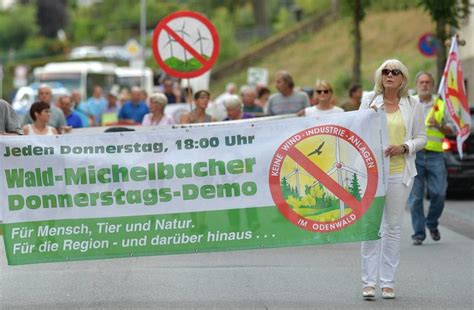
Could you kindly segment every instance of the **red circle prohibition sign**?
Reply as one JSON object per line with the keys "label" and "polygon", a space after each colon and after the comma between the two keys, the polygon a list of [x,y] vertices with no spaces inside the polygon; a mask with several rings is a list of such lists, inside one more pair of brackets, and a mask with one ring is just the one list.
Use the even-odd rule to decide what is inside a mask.
{"label": "red circle prohibition sign", "polygon": [[418,48],[420,52],[421,53],[425,56],[428,57],[432,57],[436,56],[436,53],[439,47],[438,41],[433,33],[426,33],[421,36],[420,37],[418,41]]}
{"label": "red circle prohibition sign", "polygon": [[[202,15],[198,13],[190,11],[178,11],[167,16],[160,21],[154,30],[152,43],[154,56],[159,65],[163,71],[172,76],[180,78],[191,78],[199,76],[211,69],[211,68],[216,61],[218,56],[220,45],[217,31],[213,24],[206,18]],[[178,31],[172,29],[169,25],[169,23],[180,18],[192,18],[203,24],[209,30],[213,44],[213,48],[211,56],[207,59],[179,35]],[[158,40],[160,35],[163,31],[175,42],[184,48],[185,53],[188,52],[201,64],[200,68],[193,71],[181,71],[166,64],[158,45]]]}
{"label": "red circle prohibition sign", "polygon": [[[280,212],[285,218],[298,227],[315,232],[328,232],[340,230],[349,225],[354,223],[369,209],[377,191],[378,177],[378,170],[375,158],[371,149],[359,136],[350,130],[344,127],[335,125],[322,125],[307,129],[302,131],[285,140],[278,148],[270,164],[269,183],[272,197]],[[280,182],[280,177],[283,161],[288,157],[292,159],[310,175],[323,185],[344,203],[354,211],[345,215],[338,220],[325,222],[315,221],[305,217],[295,212],[284,198]],[[303,140],[318,135],[329,135],[347,141],[359,154],[364,160],[365,167],[367,171],[367,182],[366,189],[360,201],[357,199],[304,154],[295,147]]]}

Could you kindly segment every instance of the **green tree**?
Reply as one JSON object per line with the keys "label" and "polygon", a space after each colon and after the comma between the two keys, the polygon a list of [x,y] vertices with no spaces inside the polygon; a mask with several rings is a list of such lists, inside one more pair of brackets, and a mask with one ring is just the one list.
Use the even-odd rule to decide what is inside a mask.
{"label": "green tree", "polygon": [[299,198],[298,191],[297,192],[297,187],[295,186],[296,187],[291,187],[291,195],[296,198]]}
{"label": "green tree", "polygon": [[354,173],[352,177],[351,184],[349,188],[349,192],[358,200],[360,201],[361,199],[361,191],[360,186],[357,175]]}
{"label": "green tree", "polygon": [[252,0],[253,14],[254,12],[255,23],[259,31],[258,33],[259,37],[263,38],[268,35],[271,31],[265,1],[257,0]]}
{"label": "green tree", "polygon": [[286,8],[281,7],[278,12],[277,16],[277,20],[274,24],[274,28],[276,32],[279,32],[284,31],[291,27],[294,23],[292,18],[290,14]]}
{"label": "green tree", "polygon": [[27,40],[29,36],[34,36],[38,33],[38,28],[35,21],[36,9],[33,5],[18,5],[6,11],[0,11],[0,50],[7,51],[10,49],[18,49],[22,47]]}
{"label": "green tree", "polygon": [[[123,0],[119,1],[109,0],[103,0],[91,6],[83,7],[71,8],[71,21],[69,31],[77,44],[93,43],[108,44],[124,44],[129,39],[133,37],[138,37],[140,26],[140,1],[132,0]],[[147,29],[151,32],[161,19],[171,13],[179,10],[188,9],[187,5],[169,1],[146,1],[146,13]]]}
{"label": "green tree", "polygon": [[437,53],[437,76],[440,81],[443,72],[447,57],[447,48],[444,44],[449,35],[448,30],[448,26],[459,28],[458,23],[459,19],[466,18],[470,13],[470,7],[469,0],[419,0],[419,5],[432,16],[431,17],[435,24],[435,30],[436,36],[440,43]]}
{"label": "green tree", "polygon": [[352,77],[352,83],[361,84],[362,79],[361,74],[362,48],[362,36],[360,26],[365,17],[365,13],[366,9],[370,4],[370,0],[344,0],[343,5],[343,11],[346,15],[350,15],[352,18],[352,26],[351,30],[353,45],[353,54]]}
{"label": "green tree", "polygon": [[282,193],[285,199],[289,199],[288,198],[291,194],[291,189],[287,181],[286,177],[283,177],[281,181],[281,187]]}
{"label": "green tree", "polygon": [[227,8],[222,7],[217,9],[214,14],[213,23],[218,31],[220,43],[220,49],[219,54],[218,63],[222,63],[239,55],[240,48],[235,39],[235,27],[232,21],[231,15]]}
{"label": "green tree", "polygon": [[58,31],[65,28],[67,24],[68,20],[67,11],[67,0],[36,0],[37,8],[37,19],[41,34],[46,37],[51,38],[56,38]]}
{"label": "green tree", "polygon": [[320,183],[315,186],[309,186],[309,193],[312,197],[317,198],[323,199],[321,198],[324,196],[324,192],[325,192],[324,188],[321,183]]}
{"label": "green tree", "polygon": [[307,185],[305,185],[305,189],[304,191],[305,195],[310,195],[311,193],[311,187]]}

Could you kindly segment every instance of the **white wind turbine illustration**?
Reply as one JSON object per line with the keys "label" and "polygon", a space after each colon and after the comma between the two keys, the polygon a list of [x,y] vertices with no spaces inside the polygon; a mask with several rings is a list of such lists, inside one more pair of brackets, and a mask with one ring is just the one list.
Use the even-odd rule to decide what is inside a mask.
{"label": "white wind turbine illustration", "polygon": [[202,36],[199,28],[197,28],[198,38],[194,43],[195,44],[199,42],[200,46],[200,51],[201,55],[204,55],[203,48],[203,41],[205,40],[209,40],[209,38],[205,37]]}
{"label": "white wind turbine illustration", "polygon": [[[181,29],[175,30],[176,32],[181,34],[181,37],[184,41],[185,37],[185,36],[192,37],[185,31],[185,27],[186,25],[184,20]],[[186,53],[187,53],[185,48],[183,46],[184,56],[185,66],[187,66],[187,57]]]}
{"label": "white wind turbine illustration", "polygon": [[313,178],[312,176],[307,173],[303,170],[300,170],[300,169],[297,163],[295,161],[295,167],[286,177],[286,179],[289,181],[294,175],[295,179],[296,186],[296,190],[298,197],[300,194],[300,188],[301,190],[300,181],[300,174]]}
{"label": "white wind turbine illustration", "polygon": [[[337,179],[337,183],[342,187],[344,187],[343,172],[348,173],[353,173],[364,178],[368,178],[366,174],[358,171],[355,169],[346,165],[345,163],[341,161],[340,157],[340,153],[339,138],[336,137],[336,151],[335,149],[336,160],[333,166],[330,170],[325,173],[328,175],[332,175],[336,172]],[[342,218],[344,215],[344,203],[340,198],[339,202],[340,210],[340,217]],[[320,181],[316,181],[309,187],[314,187],[320,183]]]}
{"label": "white wind turbine illustration", "polygon": [[176,40],[174,40],[167,32],[168,40],[163,47],[165,47],[169,45],[170,47],[171,59],[173,56],[173,45],[172,47],[173,42],[176,42]]}

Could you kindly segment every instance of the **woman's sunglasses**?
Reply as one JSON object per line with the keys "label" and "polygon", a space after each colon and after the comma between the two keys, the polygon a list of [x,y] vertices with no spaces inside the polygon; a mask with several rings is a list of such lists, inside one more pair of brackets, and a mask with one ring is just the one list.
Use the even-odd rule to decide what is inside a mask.
{"label": "woman's sunglasses", "polygon": [[318,94],[323,94],[321,93],[328,94],[330,93],[330,90],[316,90],[317,95]]}
{"label": "woman's sunglasses", "polygon": [[382,69],[382,75],[384,75],[388,76],[391,72],[393,76],[397,76],[401,74],[403,75],[401,71],[402,70],[396,69]]}

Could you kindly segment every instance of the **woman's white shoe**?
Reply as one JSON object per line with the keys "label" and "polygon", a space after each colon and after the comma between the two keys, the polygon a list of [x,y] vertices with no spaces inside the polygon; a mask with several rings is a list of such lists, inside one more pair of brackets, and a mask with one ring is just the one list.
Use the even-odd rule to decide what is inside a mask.
{"label": "woman's white shoe", "polygon": [[373,287],[365,287],[363,290],[363,298],[366,299],[371,299],[375,297],[375,288]]}
{"label": "woman's white shoe", "polygon": [[382,289],[382,298],[387,299],[393,299],[395,298],[395,294],[393,289]]}

